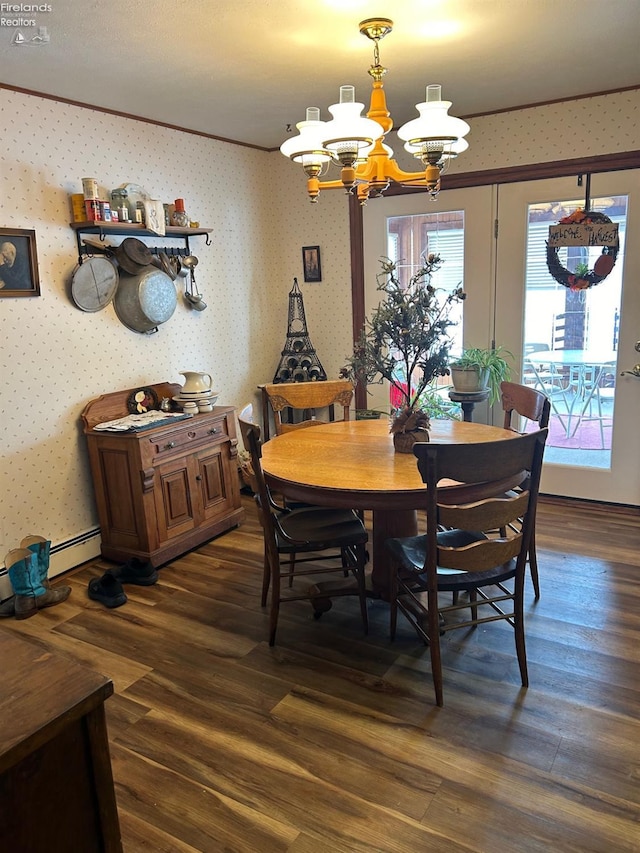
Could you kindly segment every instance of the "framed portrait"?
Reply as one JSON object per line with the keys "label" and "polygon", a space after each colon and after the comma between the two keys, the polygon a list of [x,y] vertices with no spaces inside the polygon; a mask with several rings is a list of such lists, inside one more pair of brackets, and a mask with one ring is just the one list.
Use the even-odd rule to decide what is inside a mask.
{"label": "framed portrait", "polygon": [[40,295],[40,287],[36,247],[36,237],[35,230],[0,228],[0,297],[27,297]]}
{"label": "framed portrait", "polygon": [[321,274],[320,246],[307,246],[302,248],[304,282],[318,282],[322,281]]}

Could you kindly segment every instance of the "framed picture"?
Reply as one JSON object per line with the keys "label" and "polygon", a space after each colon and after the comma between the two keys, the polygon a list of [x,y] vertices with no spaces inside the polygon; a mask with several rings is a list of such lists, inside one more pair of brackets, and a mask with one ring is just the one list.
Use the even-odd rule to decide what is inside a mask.
{"label": "framed picture", "polygon": [[27,297],[40,295],[40,287],[37,258],[35,230],[0,228],[0,297]]}
{"label": "framed picture", "polygon": [[302,248],[304,279],[305,282],[321,282],[321,271],[320,246],[307,246]]}

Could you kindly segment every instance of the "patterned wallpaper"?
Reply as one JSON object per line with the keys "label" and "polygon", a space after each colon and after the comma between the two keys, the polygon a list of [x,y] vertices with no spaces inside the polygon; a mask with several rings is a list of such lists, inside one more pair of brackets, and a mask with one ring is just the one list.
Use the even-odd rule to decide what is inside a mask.
{"label": "patterned wallpaper", "polygon": [[[599,155],[639,149],[640,135],[640,88],[605,96],[597,96],[469,119],[471,130],[467,137],[470,148],[451,164],[451,172],[466,172]],[[415,170],[417,161],[392,143],[394,150],[398,149],[398,158],[404,168]]]}
{"label": "patterned wallpaper", "polygon": [[[285,340],[289,292],[295,275],[301,284],[310,336],[328,376],[335,377],[351,345],[351,311],[348,208],[342,191],[323,193],[317,206],[307,202],[303,171],[276,152],[270,154],[87,109],[0,89],[4,128],[0,157],[0,226],[36,229],[42,297],[0,300],[3,440],[0,461],[3,486],[0,526],[0,557],[29,533],[40,533],[60,544],[98,525],[80,416],[87,401],[110,391],[166,380],[180,381],[183,368],[211,372],[222,403],[240,406],[255,397],[256,385],[272,379]],[[180,303],[173,317],[152,336],[132,333],[118,321],[112,306],[92,315],[78,310],[69,299],[69,282],[77,260],[74,234],[70,228],[69,194],[81,191],[81,177],[94,176],[105,191],[127,182],[137,183],[164,202],[183,196],[189,214],[213,231],[209,247],[201,236],[192,238],[192,249],[199,258],[196,281],[209,307],[199,314]],[[633,92],[473,120],[469,151],[453,168],[465,171],[637,148],[639,93]],[[303,283],[301,246],[320,245],[323,281]]]}

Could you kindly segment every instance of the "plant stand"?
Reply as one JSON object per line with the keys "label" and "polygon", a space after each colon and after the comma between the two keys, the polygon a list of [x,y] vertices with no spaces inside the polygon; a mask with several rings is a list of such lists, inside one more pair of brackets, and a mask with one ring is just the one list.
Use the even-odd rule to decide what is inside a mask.
{"label": "plant stand", "polygon": [[452,389],[447,393],[452,402],[460,403],[463,413],[463,420],[467,422],[472,422],[473,418],[473,411],[476,404],[486,401],[489,395],[489,389],[476,392],[458,392]]}

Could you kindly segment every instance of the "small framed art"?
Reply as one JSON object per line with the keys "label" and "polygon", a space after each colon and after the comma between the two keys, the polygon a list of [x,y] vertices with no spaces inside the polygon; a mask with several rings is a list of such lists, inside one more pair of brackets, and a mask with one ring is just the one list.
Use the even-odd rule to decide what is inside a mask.
{"label": "small framed art", "polygon": [[304,279],[305,282],[318,282],[322,281],[321,274],[320,246],[307,246],[302,248]]}
{"label": "small framed art", "polygon": [[37,258],[35,230],[0,228],[0,297],[27,297],[40,295],[40,287]]}

